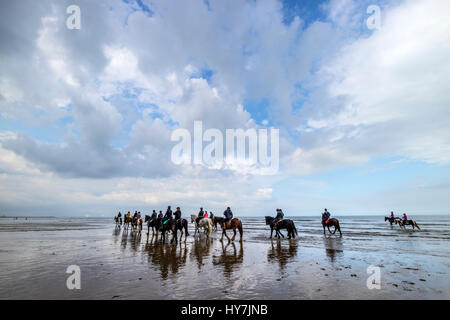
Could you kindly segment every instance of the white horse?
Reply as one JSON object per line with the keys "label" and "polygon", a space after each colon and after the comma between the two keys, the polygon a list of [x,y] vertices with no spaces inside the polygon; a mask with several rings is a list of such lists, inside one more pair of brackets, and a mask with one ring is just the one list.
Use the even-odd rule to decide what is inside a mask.
{"label": "white horse", "polygon": [[212,219],[208,218],[201,218],[197,225],[197,222],[196,224],[197,215],[191,215],[191,222],[195,224],[195,229],[194,238],[198,231],[200,235],[200,233],[199,229],[202,228],[203,228],[208,238],[209,238],[212,232],[213,226],[213,224]]}

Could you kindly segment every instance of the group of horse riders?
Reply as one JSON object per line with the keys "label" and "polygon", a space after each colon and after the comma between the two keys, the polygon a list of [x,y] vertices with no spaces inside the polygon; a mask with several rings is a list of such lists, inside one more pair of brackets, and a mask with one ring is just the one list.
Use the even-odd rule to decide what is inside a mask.
{"label": "group of horse riders", "polygon": [[[408,219],[406,213],[403,213],[403,214],[402,218],[403,222],[408,221]],[[394,219],[395,219],[394,213],[395,212],[391,211],[391,218]]]}
{"label": "group of horse riders", "polygon": [[[159,214],[154,210],[151,215],[149,220],[157,220],[161,221],[161,225],[165,224],[170,220],[174,220],[177,225],[180,221],[182,215],[180,207],[177,207],[175,212],[172,212],[171,206],[168,207],[164,215],[160,209]],[[196,220],[196,225],[202,218],[209,218],[213,220],[215,217],[211,210],[209,213],[201,207],[198,216]],[[125,217],[125,223],[128,219],[133,225],[141,218],[141,213],[136,210],[132,218],[129,210]],[[229,206],[224,212],[224,218],[222,223],[226,223],[233,218],[233,214]],[[115,218],[115,220],[118,224],[122,224],[122,215],[120,211]]]}
{"label": "group of horse riders", "polygon": [[[132,223],[132,225],[135,225],[138,220],[141,219],[141,213],[137,211],[135,211],[135,212],[132,218],[131,219],[131,214],[129,210],[126,215],[125,213],[124,220],[125,218],[125,224],[128,221]],[[122,224],[122,215],[120,211],[117,216],[115,218],[116,223],[121,224]]]}

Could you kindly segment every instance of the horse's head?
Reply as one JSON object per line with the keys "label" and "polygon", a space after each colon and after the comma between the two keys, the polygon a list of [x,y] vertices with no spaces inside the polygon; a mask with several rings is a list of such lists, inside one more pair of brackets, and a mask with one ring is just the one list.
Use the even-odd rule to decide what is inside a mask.
{"label": "horse's head", "polygon": [[191,223],[194,223],[196,220],[197,216],[195,215],[191,215]]}
{"label": "horse's head", "polygon": [[144,222],[148,222],[146,221],[150,220],[150,216],[149,215],[145,215],[145,219]]}
{"label": "horse's head", "polygon": [[272,224],[270,223],[273,221],[273,217],[269,216],[265,216],[265,219],[266,225]]}
{"label": "horse's head", "polygon": [[385,221],[388,221],[390,218],[389,217],[385,217]]}

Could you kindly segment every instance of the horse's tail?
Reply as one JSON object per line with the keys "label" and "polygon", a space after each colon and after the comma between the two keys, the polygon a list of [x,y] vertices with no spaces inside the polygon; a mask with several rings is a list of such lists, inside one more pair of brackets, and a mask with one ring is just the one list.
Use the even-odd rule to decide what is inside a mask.
{"label": "horse's tail", "polygon": [[416,222],[417,221],[413,221],[413,222],[415,226],[416,227],[420,230],[421,230]]}
{"label": "horse's tail", "polygon": [[238,231],[239,229],[239,231],[241,239],[243,235],[243,231],[242,222],[243,221],[239,220]]}
{"label": "horse's tail", "polygon": [[340,234],[341,236],[342,234],[339,221],[336,219],[336,226]]}
{"label": "horse's tail", "polygon": [[185,224],[184,222],[184,227],[186,235],[187,236],[189,236],[188,228],[188,224],[187,220],[184,220]]}
{"label": "horse's tail", "polygon": [[293,229],[296,235],[298,235],[298,232],[294,222],[292,220],[292,223]]}

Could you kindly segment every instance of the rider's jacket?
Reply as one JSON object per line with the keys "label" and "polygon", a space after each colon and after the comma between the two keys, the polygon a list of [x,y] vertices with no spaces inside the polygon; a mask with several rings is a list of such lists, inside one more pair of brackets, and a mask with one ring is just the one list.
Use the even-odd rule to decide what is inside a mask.
{"label": "rider's jacket", "polygon": [[157,218],[157,214],[154,210],[151,216],[152,219],[156,219]]}
{"label": "rider's jacket", "polygon": [[228,209],[224,211],[224,215],[227,220],[229,220],[233,218],[233,214],[231,210],[229,209]]}
{"label": "rider's jacket", "polygon": [[171,220],[172,216],[172,210],[171,209],[167,209],[166,213],[164,217],[165,218],[170,218]]}
{"label": "rider's jacket", "polygon": [[180,219],[181,217],[181,210],[176,210],[178,211],[175,211],[174,215],[176,220]]}
{"label": "rider's jacket", "polygon": [[203,218],[204,216],[204,211],[202,210],[200,210],[198,216],[198,218]]}
{"label": "rider's jacket", "polygon": [[324,212],[322,215],[322,220],[326,220],[329,219],[330,215],[330,213],[328,212]]}
{"label": "rider's jacket", "polygon": [[160,212],[158,215],[158,219],[162,219],[163,218],[163,214]]}
{"label": "rider's jacket", "polygon": [[276,221],[278,221],[284,218],[284,214],[281,210],[281,212],[278,212],[276,217],[275,218]]}

